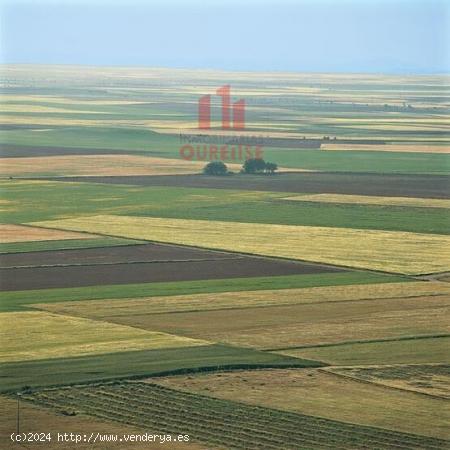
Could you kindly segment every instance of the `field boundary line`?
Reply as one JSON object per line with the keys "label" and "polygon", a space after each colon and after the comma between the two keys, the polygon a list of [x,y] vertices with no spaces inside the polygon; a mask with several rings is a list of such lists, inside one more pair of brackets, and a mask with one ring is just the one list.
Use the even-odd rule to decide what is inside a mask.
{"label": "field boundary line", "polygon": [[[429,397],[443,401],[448,402],[448,398],[424,392],[416,391],[412,389],[401,388],[399,387],[387,385],[380,382],[374,381],[365,380],[345,374],[332,371],[333,367],[320,367],[316,369],[321,372],[331,374],[345,379],[348,381],[353,381],[369,385],[372,385],[383,388],[388,390],[391,389],[405,393],[417,394],[417,395]],[[400,364],[396,366],[398,367],[404,366]]]}
{"label": "field boundary line", "polygon": [[[149,379],[161,377],[172,376],[207,373],[212,372],[230,372],[246,370],[277,369],[292,369],[315,368],[326,367],[328,364],[318,360],[302,359],[298,358],[299,362],[292,362],[284,364],[270,363],[249,363],[229,364],[206,366],[201,366],[175,369],[136,375],[128,375],[104,378],[99,378],[95,380],[77,381],[66,383],[59,383],[41,386],[37,385],[30,387],[30,391],[38,391],[51,389],[69,388],[75,386],[87,386],[97,384],[101,385],[107,383],[114,384],[118,382],[127,382],[134,381],[139,382],[144,379]],[[16,388],[8,388],[10,389],[0,390],[0,394],[15,394],[21,391]],[[15,364],[14,363],[0,363],[0,369],[3,364]],[[34,360],[30,362],[39,361],[46,361],[44,360]],[[207,345],[217,345],[215,342]]]}
{"label": "field boundary line", "polygon": [[[407,296],[398,297],[374,298],[353,299],[335,301],[330,300],[295,303],[275,303],[251,306],[234,306],[217,308],[199,309],[194,309],[175,311],[166,311],[126,314],[126,316],[151,315],[172,314],[191,313],[209,311],[218,311],[241,310],[278,307],[288,307],[306,305],[330,304],[335,304],[359,302],[373,302],[379,300],[411,299],[424,297],[424,295],[415,295]],[[427,297],[438,297],[446,295],[448,293],[444,292],[443,293],[431,294],[425,295]],[[42,305],[46,305],[46,303],[39,303],[35,304],[32,304],[34,309],[43,309],[36,306]],[[98,301],[113,300],[123,301],[126,299],[104,299]],[[122,314],[118,315],[108,315],[109,318],[116,317],[122,317]],[[182,294],[185,296],[196,295],[194,294]],[[245,291],[248,292],[265,292],[263,291]],[[333,345],[331,344],[323,344],[323,346]],[[67,302],[55,302],[60,304]],[[264,351],[273,351],[271,350],[261,350]],[[231,291],[235,293],[240,291]],[[155,297],[147,297],[151,299]],[[178,297],[178,294],[173,296]]]}
{"label": "field boundary line", "polygon": [[0,267],[1,270],[10,269],[35,268],[69,267],[78,267],[101,266],[106,266],[134,264],[154,264],[171,263],[198,262],[215,261],[234,260],[243,259],[243,257],[232,257],[228,258],[213,258],[191,259],[169,260],[133,261],[114,262],[90,263],[83,264],[83,263],[63,264],[33,265]]}
{"label": "field boundary line", "polygon": [[271,352],[281,351],[288,350],[307,349],[316,348],[331,347],[347,345],[379,343],[388,342],[429,339],[450,337],[450,333],[437,333],[439,334],[428,335],[406,336],[401,336],[397,338],[386,338],[367,340],[363,340],[347,341],[335,343],[330,343],[318,344],[299,346],[279,348],[267,349],[263,349],[260,351]]}

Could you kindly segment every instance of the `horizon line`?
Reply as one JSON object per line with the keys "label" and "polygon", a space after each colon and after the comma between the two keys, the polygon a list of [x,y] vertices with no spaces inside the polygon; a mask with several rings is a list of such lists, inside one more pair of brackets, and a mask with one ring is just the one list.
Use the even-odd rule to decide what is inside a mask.
{"label": "horizon line", "polygon": [[66,63],[10,62],[4,62],[0,61],[0,66],[47,66],[70,67],[111,68],[126,68],[175,70],[180,71],[185,70],[236,73],[275,73],[298,74],[311,74],[364,75],[379,75],[402,76],[450,76],[450,71],[402,71],[398,70],[394,71],[344,71],[340,70],[330,71],[304,70],[280,69],[230,69],[213,67],[163,66],[158,65],[128,64],[100,64],[78,63]]}

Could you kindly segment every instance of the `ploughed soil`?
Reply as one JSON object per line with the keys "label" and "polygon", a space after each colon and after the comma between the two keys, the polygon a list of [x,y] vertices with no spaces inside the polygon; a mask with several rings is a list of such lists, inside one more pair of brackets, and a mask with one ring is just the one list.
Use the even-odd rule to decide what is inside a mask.
{"label": "ploughed soil", "polygon": [[[184,247],[156,245],[151,244],[129,247],[23,253],[2,257],[3,266],[0,270],[0,290],[4,291],[120,284],[235,278],[306,274],[344,271],[341,268],[286,260],[248,256],[230,253],[192,249]],[[17,267],[19,263],[26,267]],[[64,259],[65,254],[69,255]],[[16,267],[11,267],[13,263]]]}
{"label": "ploughed soil", "polygon": [[101,176],[61,177],[45,178],[57,181],[86,182],[148,186],[160,186],[205,188],[232,189],[297,193],[324,193],[406,197],[431,198],[443,199],[450,198],[450,176],[440,175],[415,175],[393,174],[314,172],[299,172],[297,173],[282,173],[274,175],[239,175],[218,177],[201,175],[124,176]]}
{"label": "ploughed soil", "polygon": [[35,266],[74,265],[113,264],[136,262],[160,262],[206,260],[211,260],[237,258],[242,257],[236,254],[218,251],[213,251],[181,246],[151,243],[137,245],[80,249],[64,250],[56,250],[6,254],[0,255],[0,268]]}

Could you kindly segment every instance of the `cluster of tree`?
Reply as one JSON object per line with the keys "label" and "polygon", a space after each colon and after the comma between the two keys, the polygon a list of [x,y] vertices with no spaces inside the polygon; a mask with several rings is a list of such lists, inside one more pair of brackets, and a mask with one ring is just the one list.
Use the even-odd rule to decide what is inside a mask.
{"label": "cluster of tree", "polygon": [[[278,167],[276,163],[266,162],[262,159],[253,158],[245,161],[241,169],[241,173],[250,174],[274,174]],[[207,175],[225,175],[230,174],[226,165],[226,164],[221,161],[212,161],[207,164],[203,169],[203,173]]]}
{"label": "cluster of tree", "polygon": [[242,173],[253,174],[259,174],[263,173],[268,174],[274,174],[278,167],[276,163],[267,162],[262,159],[258,159],[249,159],[244,162],[242,169]]}

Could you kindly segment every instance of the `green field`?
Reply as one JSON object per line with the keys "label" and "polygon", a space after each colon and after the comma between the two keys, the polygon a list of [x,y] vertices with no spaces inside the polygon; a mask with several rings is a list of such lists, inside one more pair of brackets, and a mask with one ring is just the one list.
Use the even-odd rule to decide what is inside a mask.
{"label": "green field", "polygon": [[372,229],[440,234],[449,234],[449,225],[448,212],[443,209],[371,206],[361,205],[341,205],[309,203],[304,204],[297,202],[293,204],[281,199],[290,195],[283,193],[167,187],[142,187],[84,183],[58,183],[46,181],[34,182],[15,180],[8,180],[0,183],[4,199],[9,202],[2,213],[2,222],[7,223],[27,223],[73,215],[74,211],[79,215],[112,214],[189,219],[195,219],[311,226],[329,226],[347,228]]}
{"label": "green field", "polygon": [[369,284],[321,286],[285,289],[216,292],[179,295],[141,297],[118,299],[92,300],[35,304],[33,307],[60,314],[72,315],[97,319],[104,319],[109,316],[116,317],[131,314],[135,315],[241,309],[277,306],[323,304],[334,302],[356,302],[364,298],[364,301],[387,299],[393,300],[398,299],[415,298],[419,296],[429,297],[450,294],[450,284],[440,282],[429,282],[408,280],[408,282],[381,283]]}
{"label": "green field", "polygon": [[104,247],[128,245],[137,245],[141,243],[140,241],[126,239],[106,237],[101,238],[85,239],[76,240],[78,239],[45,241],[35,241],[11,243],[0,243],[0,253],[34,252],[35,251],[63,250],[87,248]]}
{"label": "green field", "polygon": [[238,278],[232,279],[149,283],[118,285],[105,285],[90,287],[34,290],[4,292],[1,296],[0,311],[14,311],[29,308],[38,303],[49,303],[67,301],[134,298],[157,296],[167,296],[206,293],[233,292],[251,290],[283,289],[324,286],[337,286],[355,284],[388,283],[409,281],[406,277],[365,272],[346,272],[342,273],[282,276],[270,277]]}
{"label": "green field", "polygon": [[147,376],[166,375],[177,373],[191,373],[213,370],[245,368],[284,367],[319,367],[325,365],[320,362],[299,359],[285,356],[221,345],[208,345],[202,346],[181,348],[122,352],[69,358],[55,358],[44,360],[4,363],[0,364],[0,371],[2,375],[2,381],[1,392],[17,391],[29,387],[57,386],[92,382],[103,380],[142,378]]}
{"label": "green field", "polygon": [[[268,160],[276,161],[280,166],[312,170],[346,172],[409,173],[446,174],[450,173],[450,155],[434,153],[419,153],[409,154],[400,152],[364,151],[339,151],[297,150],[277,148],[266,148],[263,156]],[[180,144],[177,138],[162,136],[147,130],[140,130],[132,128],[92,128],[60,127],[44,133],[26,133],[15,131],[3,131],[1,139],[3,143],[27,145],[52,146],[58,145],[68,147],[97,148],[104,148],[114,150],[128,150],[142,154],[171,158],[179,158],[179,150]]]}

